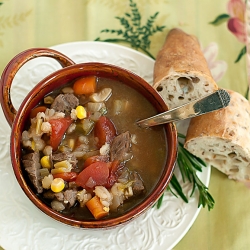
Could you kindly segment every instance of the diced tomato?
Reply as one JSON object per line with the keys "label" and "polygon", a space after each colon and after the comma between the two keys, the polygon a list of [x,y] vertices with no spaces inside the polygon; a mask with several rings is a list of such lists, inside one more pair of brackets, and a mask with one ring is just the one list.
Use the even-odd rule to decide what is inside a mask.
{"label": "diced tomato", "polygon": [[109,157],[106,155],[94,155],[96,156],[92,156],[86,159],[84,163],[84,168],[88,167],[90,165],[95,162],[107,162],[109,161]]}
{"label": "diced tomato", "polygon": [[52,129],[50,139],[50,144],[53,150],[55,151],[58,147],[66,131],[72,122],[73,122],[71,118],[69,117],[63,117],[65,118],[51,119],[50,118],[49,122],[51,125]]}
{"label": "diced tomato", "polygon": [[107,183],[109,175],[109,164],[104,162],[97,162],[93,163],[84,169],[78,175],[75,182],[76,182],[76,184],[84,188],[88,189],[92,189],[96,186],[105,186]]}
{"label": "diced tomato", "polygon": [[106,142],[109,143],[112,141],[116,134],[116,130],[114,125],[110,119],[105,116],[101,116],[98,120],[95,125],[94,132],[95,137],[99,138],[98,139],[98,146],[100,147],[106,143]]}
{"label": "diced tomato", "polygon": [[46,112],[44,111],[48,108],[45,106],[39,106],[35,107],[35,108],[31,110],[30,114],[30,118],[35,118],[38,113],[41,112]]}
{"label": "diced tomato", "polygon": [[88,77],[81,78],[77,80],[76,80],[74,84],[73,85],[73,89],[75,94],[80,95],[84,94],[85,95],[94,93],[96,90],[96,77],[94,76],[90,76]]}
{"label": "diced tomato", "polygon": [[122,167],[119,161],[112,161],[114,162],[110,162],[109,168],[110,166],[110,172],[107,184],[106,185],[107,188],[111,188],[115,183],[116,181],[117,183],[118,177],[118,169],[119,171],[120,167]]}
{"label": "diced tomato", "polygon": [[73,172],[63,172],[65,173],[61,173],[53,174],[53,178],[55,179],[56,178],[62,178],[63,180],[68,182],[75,181],[78,175],[77,173]]}

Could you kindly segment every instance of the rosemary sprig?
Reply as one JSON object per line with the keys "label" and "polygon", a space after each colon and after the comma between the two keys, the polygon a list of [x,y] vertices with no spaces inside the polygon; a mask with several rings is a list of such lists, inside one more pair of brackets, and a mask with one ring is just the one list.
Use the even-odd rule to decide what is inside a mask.
{"label": "rosemary sprig", "polygon": [[[188,151],[185,149],[183,143],[179,141],[178,154],[178,156],[177,160],[182,177],[184,183],[187,179],[191,184],[192,182],[193,186],[192,191],[190,197],[194,194],[195,188],[198,188],[199,194],[198,208],[201,204],[203,207],[207,206],[208,210],[211,210],[214,206],[215,201],[214,200],[210,193],[208,192],[208,188],[204,185],[197,175],[197,171],[201,172],[203,167],[206,167],[206,164],[199,158],[193,155]],[[182,138],[186,137],[178,132],[178,137]]]}
{"label": "rosemary sprig", "polygon": [[[188,203],[188,199],[184,194],[182,190],[182,188],[178,180],[174,174],[173,174],[172,178],[170,182],[171,186],[170,184],[167,188],[168,192],[169,191],[175,196],[178,198],[178,194],[186,203]],[[173,188],[177,193],[176,195],[175,192],[171,189]],[[172,188],[170,187],[172,186]]]}
{"label": "rosemary sprig", "polygon": [[[198,207],[203,206],[203,207],[207,206],[209,212],[214,206],[215,201],[211,195],[208,191],[208,189],[202,182],[197,175],[197,171],[202,172],[202,168],[207,166],[200,158],[193,155],[188,151],[184,148],[184,144],[179,141],[177,162],[179,167],[183,182],[189,181],[193,185],[190,197],[193,195],[196,188],[198,189],[199,193]],[[188,198],[184,194],[181,186],[178,180],[174,174],[167,189],[175,196],[178,197],[178,195],[188,204]],[[163,198],[163,195],[157,203],[157,209],[161,206]],[[178,132],[178,138],[184,139],[186,137]],[[174,193],[173,188],[175,191]]]}

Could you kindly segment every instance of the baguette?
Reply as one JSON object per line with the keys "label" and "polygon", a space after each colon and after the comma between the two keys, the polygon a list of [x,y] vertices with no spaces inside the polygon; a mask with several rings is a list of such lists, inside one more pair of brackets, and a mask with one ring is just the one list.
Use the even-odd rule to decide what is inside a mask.
{"label": "baguette", "polygon": [[236,92],[229,90],[228,91],[231,97],[230,104],[226,108],[200,116],[191,119],[188,129],[184,146],[186,149],[194,155],[202,159],[207,163],[210,164],[225,174],[231,179],[242,181],[249,181],[250,177],[250,104],[243,96]]}
{"label": "baguette", "polygon": [[205,58],[200,48],[199,42],[196,37],[187,34],[179,29],[172,29],[167,36],[164,44],[160,51],[158,52],[154,66],[153,87],[157,90],[169,107],[171,109],[184,104],[190,101],[204,96],[217,90],[218,87],[212,76]]}

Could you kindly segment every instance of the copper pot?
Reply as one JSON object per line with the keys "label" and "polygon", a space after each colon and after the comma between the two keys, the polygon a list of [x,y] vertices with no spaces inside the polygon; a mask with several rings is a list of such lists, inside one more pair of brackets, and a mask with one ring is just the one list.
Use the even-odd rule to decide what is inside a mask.
{"label": "copper pot", "polygon": [[[114,79],[121,81],[135,89],[148,99],[159,113],[168,110],[167,106],[160,96],[145,80],[133,73],[117,66],[101,63],[86,63],[76,64],[70,59],[57,51],[45,48],[37,48],[24,51],[13,58],[6,67],[2,74],[1,79],[0,98],[3,111],[7,121],[12,128],[10,140],[10,153],[13,170],[19,184],[28,198],[43,212],[52,218],[69,225],[84,228],[107,228],[116,226],[127,222],[143,213],[155,203],[162,194],[170,181],[174,168],[177,156],[177,134],[175,126],[171,123],[164,125],[166,136],[168,150],[166,160],[165,167],[161,177],[153,190],[140,204],[128,212],[118,217],[96,221],[86,221],[69,218],[60,213],[53,210],[38,198],[26,181],[21,163],[21,136],[25,123],[29,117],[31,111],[43,98],[46,94],[76,78],[85,76],[92,75]],[[10,91],[13,79],[20,68],[29,60],[42,56],[54,58],[61,64],[63,68],[49,75],[39,82],[27,95],[21,104],[19,109],[15,110],[11,100]]]}

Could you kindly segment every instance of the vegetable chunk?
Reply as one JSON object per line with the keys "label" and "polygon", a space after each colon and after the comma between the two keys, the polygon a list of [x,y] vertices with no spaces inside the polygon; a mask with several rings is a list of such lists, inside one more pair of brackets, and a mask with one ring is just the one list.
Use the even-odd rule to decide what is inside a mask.
{"label": "vegetable chunk", "polygon": [[105,116],[101,116],[97,122],[96,122],[94,130],[94,134],[98,139],[98,146],[100,147],[106,143],[111,143],[116,134],[116,130],[114,125],[110,119]]}
{"label": "vegetable chunk", "polygon": [[85,95],[94,93],[96,90],[96,78],[95,76],[91,76],[89,77],[81,78],[75,81],[75,82],[73,86],[74,93],[78,95]]}
{"label": "vegetable chunk", "polygon": [[97,220],[102,218],[108,215],[108,211],[106,211],[105,212],[104,207],[100,201],[100,199],[96,196],[93,197],[93,198],[86,203],[86,205],[92,214]]}
{"label": "vegetable chunk", "polygon": [[64,135],[64,134],[68,128],[71,124],[72,122],[71,118],[67,117],[63,118],[53,119],[49,120],[50,125],[51,123],[52,130],[50,138],[50,144],[53,150],[55,151],[58,147]]}
{"label": "vegetable chunk", "polygon": [[98,185],[103,186],[101,185],[105,186],[107,184],[109,175],[109,164],[104,162],[96,162],[83,169],[83,170],[77,177],[75,183],[76,181],[76,184],[82,187],[87,189],[91,189]]}

